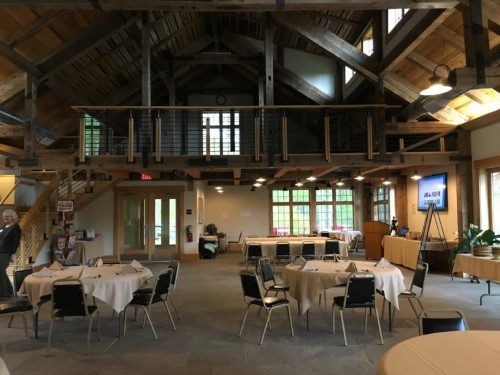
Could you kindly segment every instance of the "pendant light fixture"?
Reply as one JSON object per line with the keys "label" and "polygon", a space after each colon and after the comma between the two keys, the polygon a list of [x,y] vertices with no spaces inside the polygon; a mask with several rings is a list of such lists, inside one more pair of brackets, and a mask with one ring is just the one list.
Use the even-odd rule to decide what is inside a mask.
{"label": "pendant light fixture", "polygon": [[[419,95],[428,96],[437,95],[445,93],[451,90],[452,88],[449,83],[448,79],[451,72],[449,67],[444,64],[440,64],[435,67],[433,72],[433,76],[430,80],[431,86],[426,89],[421,91]],[[438,68],[444,68],[446,71],[446,77],[441,77],[437,75]]]}

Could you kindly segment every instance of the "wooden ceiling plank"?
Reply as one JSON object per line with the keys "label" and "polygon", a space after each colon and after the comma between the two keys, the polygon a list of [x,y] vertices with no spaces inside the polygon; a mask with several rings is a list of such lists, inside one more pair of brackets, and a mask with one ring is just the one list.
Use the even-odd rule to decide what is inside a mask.
{"label": "wooden ceiling plank", "polygon": [[25,132],[25,127],[22,125],[16,125],[4,124],[0,123],[0,138],[14,138],[23,137]]}
{"label": "wooden ceiling plank", "polygon": [[19,70],[6,78],[0,81],[0,103],[4,102],[13,96],[23,91],[25,86],[26,78],[26,74],[23,70]]}
{"label": "wooden ceiling plank", "polygon": [[37,66],[28,60],[26,58],[4,43],[0,42],[0,55],[15,65],[19,68],[37,78],[41,75],[41,71],[37,67]]}

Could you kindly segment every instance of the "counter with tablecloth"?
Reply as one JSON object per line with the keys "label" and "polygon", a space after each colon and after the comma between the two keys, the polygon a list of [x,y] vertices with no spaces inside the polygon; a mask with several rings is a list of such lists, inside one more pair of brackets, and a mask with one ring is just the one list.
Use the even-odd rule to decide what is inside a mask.
{"label": "counter with tablecloth", "polygon": [[416,269],[417,262],[420,248],[420,241],[411,240],[403,237],[385,236],[382,241],[382,245],[384,249],[383,254],[384,258],[390,262],[395,264],[402,265],[411,269]]}

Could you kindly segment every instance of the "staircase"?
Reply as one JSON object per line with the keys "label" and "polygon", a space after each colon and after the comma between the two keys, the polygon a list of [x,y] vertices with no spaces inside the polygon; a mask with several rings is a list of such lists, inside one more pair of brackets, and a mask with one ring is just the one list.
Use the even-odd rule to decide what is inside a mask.
{"label": "staircase", "polygon": [[[118,184],[123,179],[110,177],[101,173],[84,170],[63,170],[57,172],[38,197],[33,205],[27,209],[16,208],[19,215],[22,234],[21,244],[16,255],[16,262],[15,267],[21,268],[25,267],[30,263],[30,259],[35,260],[42,249],[51,238],[55,230],[60,227],[58,219],[57,204],[60,200],[73,200],[74,211],[78,211]],[[13,270],[8,270],[9,275]]]}

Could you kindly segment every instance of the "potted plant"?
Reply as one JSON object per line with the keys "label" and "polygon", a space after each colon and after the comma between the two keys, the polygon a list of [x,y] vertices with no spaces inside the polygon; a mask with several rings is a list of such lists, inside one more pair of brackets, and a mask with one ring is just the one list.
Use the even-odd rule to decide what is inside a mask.
{"label": "potted plant", "polygon": [[490,246],[500,243],[500,235],[496,235],[495,232],[490,229],[482,230],[476,225],[470,224],[466,231],[463,232],[463,236],[452,251],[450,259],[452,264],[457,254],[471,254],[483,256],[487,256],[491,255],[491,251]]}

